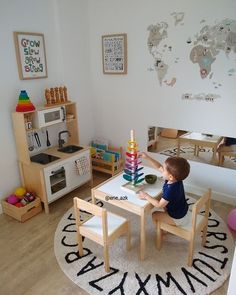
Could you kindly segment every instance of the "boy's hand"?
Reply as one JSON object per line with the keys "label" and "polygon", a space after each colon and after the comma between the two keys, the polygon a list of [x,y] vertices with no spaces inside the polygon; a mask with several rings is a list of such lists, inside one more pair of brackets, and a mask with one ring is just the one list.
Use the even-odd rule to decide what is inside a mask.
{"label": "boy's hand", "polygon": [[144,152],[142,152],[141,155],[142,158],[147,159],[148,159],[148,155]]}
{"label": "boy's hand", "polygon": [[148,194],[142,191],[140,191],[138,195],[139,198],[143,200],[144,200],[148,199],[146,198],[148,195]]}

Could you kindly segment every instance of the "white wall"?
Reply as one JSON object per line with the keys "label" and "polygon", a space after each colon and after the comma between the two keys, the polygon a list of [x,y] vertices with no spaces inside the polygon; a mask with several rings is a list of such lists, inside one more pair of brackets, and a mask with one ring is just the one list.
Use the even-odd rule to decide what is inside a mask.
{"label": "white wall", "polygon": [[[45,88],[52,87],[59,85],[67,85],[69,97],[74,101],[78,102],[78,114],[81,143],[88,143],[93,133],[92,114],[88,120],[87,114],[91,114],[91,104],[89,100],[88,73],[89,66],[87,50],[88,46],[87,27],[87,5],[86,1],[71,1],[69,6],[68,1],[46,0],[13,0],[9,1],[5,0],[0,0],[0,61],[1,77],[0,81],[1,97],[0,120],[0,133],[1,137],[0,152],[0,199],[20,185],[20,179],[18,169],[16,151],[11,118],[11,112],[15,111],[18,98],[21,89],[25,89],[30,97],[31,101],[36,105],[41,105],[45,103],[44,98],[44,92]],[[48,73],[48,78],[44,79],[26,80],[19,80],[13,38],[13,31],[44,33]]]}
{"label": "white wall", "polygon": [[[201,101],[187,101],[181,100],[181,94],[190,90],[197,92],[212,90],[210,82],[197,80],[194,71],[198,67],[191,64],[192,72],[189,71],[189,67],[187,62],[188,56],[186,51],[186,62],[178,73],[176,87],[160,87],[155,71],[151,72],[147,70],[153,62],[152,58],[147,49],[148,25],[163,21],[170,21],[170,12],[185,12],[185,26],[180,27],[186,30],[186,37],[197,32],[200,27],[198,22],[203,18],[213,24],[215,20],[221,20],[225,18],[235,19],[236,2],[231,0],[225,1],[216,0],[204,1],[191,1],[183,0],[173,1],[151,0],[146,1],[138,0],[124,0],[116,1],[102,0],[100,1],[89,1],[90,33],[90,58],[92,67],[93,95],[94,101],[96,134],[110,139],[112,144],[125,146],[129,136],[129,129],[134,128],[137,134],[137,139],[142,150],[146,149],[147,135],[147,127],[151,125],[196,131],[222,135],[236,137],[235,127],[236,123],[235,109],[236,105],[235,95],[236,91],[236,86],[225,82],[221,98],[212,103]],[[234,180],[236,171],[193,162],[191,162],[191,175],[188,179],[188,184],[194,187],[211,187],[216,192],[216,196],[220,193],[225,194],[224,201],[229,195],[234,198],[231,202],[236,203],[236,184]],[[128,39],[128,75],[103,75],[102,70],[102,63],[101,40],[102,34],[127,33]],[[222,65],[220,61],[214,72],[221,71]],[[185,40],[179,40],[176,35],[176,42],[185,42]],[[204,89],[199,89],[202,84]],[[178,83],[179,77],[182,82]],[[160,159],[164,157],[156,156]]]}

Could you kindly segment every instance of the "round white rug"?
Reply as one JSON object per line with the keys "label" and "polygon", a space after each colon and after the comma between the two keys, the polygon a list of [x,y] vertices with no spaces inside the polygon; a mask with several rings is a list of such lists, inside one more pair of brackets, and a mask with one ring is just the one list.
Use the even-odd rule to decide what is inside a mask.
{"label": "round white rug", "polygon": [[[200,241],[200,237],[196,239],[195,244],[194,258],[192,267],[187,267],[188,245],[187,241],[173,235],[167,234],[162,244],[162,248],[159,252],[155,247],[156,232],[151,220],[151,215],[147,216],[146,230],[147,244],[146,260],[140,262],[139,255],[139,239],[140,219],[138,216],[117,208],[109,204],[98,201],[99,206],[103,206],[116,213],[122,215],[131,221],[132,245],[131,251],[126,252],[126,242],[124,237],[119,238],[113,242],[110,248],[110,263],[111,269],[110,273],[106,273],[104,269],[103,256],[103,247],[85,238],[83,246],[84,250],[84,256],[80,257],[78,253],[75,224],[73,209],[68,210],[59,223],[55,232],[54,245],[54,249],[57,260],[64,273],[76,284],[85,290],[90,294],[124,294],[128,295],[139,294],[187,294],[208,294],[220,287],[230,274],[234,247],[234,241],[224,221],[212,211],[210,211],[207,239],[207,243],[205,247],[201,247]],[[189,197],[189,204],[193,203],[195,200]],[[82,220],[89,214],[83,213]]]}

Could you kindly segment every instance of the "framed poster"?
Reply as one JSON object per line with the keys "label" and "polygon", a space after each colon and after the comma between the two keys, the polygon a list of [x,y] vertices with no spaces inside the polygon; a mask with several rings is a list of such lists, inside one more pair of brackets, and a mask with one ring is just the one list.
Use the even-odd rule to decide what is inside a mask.
{"label": "framed poster", "polygon": [[127,34],[113,34],[111,35],[106,35],[102,36],[102,45],[103,65],[103,73],[106,74],[127,74]]}
{"label": "framed poster", "polygon": [[46,57],[45,50],[44,35],[39,33],[15,32],[14,33],[14,38],[18,68],[19,76],[21,80],[29,79],[46,78],[47,76],[47,70]]}

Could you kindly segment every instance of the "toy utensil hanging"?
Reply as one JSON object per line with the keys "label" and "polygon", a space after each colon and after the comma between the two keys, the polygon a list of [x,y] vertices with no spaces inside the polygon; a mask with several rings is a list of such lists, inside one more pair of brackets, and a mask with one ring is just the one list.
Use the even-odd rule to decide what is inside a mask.
{"label": "toy utensil hanging", "polygon": [[28,133],[28,147],[29,151],[33,151],[34,149],[34,144],[32,140],[32,134]]}
{"label": "toy utensil hanging", "polygon": [[46,130],[46,137],[47,135],[46,144],[48,146],[52,145],[51,144],[49,140],[49,137],[48,130]]}

